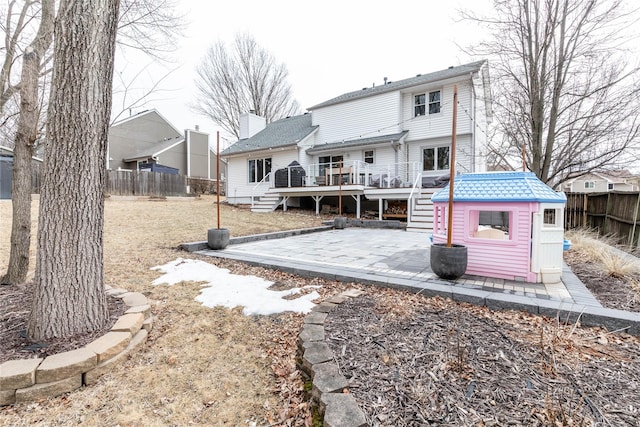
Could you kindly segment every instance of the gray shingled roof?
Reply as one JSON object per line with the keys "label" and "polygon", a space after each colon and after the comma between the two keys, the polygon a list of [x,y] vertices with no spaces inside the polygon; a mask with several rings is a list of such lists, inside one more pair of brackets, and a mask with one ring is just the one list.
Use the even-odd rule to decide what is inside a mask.
{"label": "gray shingled roof", "polygon": [[487,60],[482,60],[459,66],[452,67],[447,69],[434,72],[385,84],[347,93],[308,108],[308,110],[312,110],[358,99],[398,90],[418,85],[431,83],[451,78],[467,75],[472,72],[477,72]]}
{"label": "gray shingled roof", "polygon": [[397,141],[403,138],[409,131],[403,131],[403,132],[372,137],[338,142],[319,145],[307,150],[307,154],[312,154],[339,149],[371,145],[392,141]]}
{"label": "gray shingled roof", "polygon": [[267,124],[264,129],[252,137],[240,140],[221,152],[221,155],[228,155],[259,150],[286,146],[296,144],[316,130],[318,126],[312,126],[311,114],[305,114],[297,116],[289,117]]}
{"label": "gray shingled roof", "polygon": [[126,163],[127,162],[143,158],[149,158],[163,151],[180,142],[184,141],[184,139],[181,135],[180,137],[172,138],[165,141],[157,141],[140,143],[136,151],[132,153],[128,153],[123,159]]}

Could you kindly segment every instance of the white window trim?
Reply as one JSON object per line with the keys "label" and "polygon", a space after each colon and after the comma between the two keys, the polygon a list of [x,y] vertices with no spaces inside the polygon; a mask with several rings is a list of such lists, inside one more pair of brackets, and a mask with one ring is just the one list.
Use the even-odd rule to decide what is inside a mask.
{"label": "white window trim", "polygon": [[[420,159],[422,171],[428,173],[433,173],[446,171],[450,171],[451,161],[451,146],[447,144],[432,146],[425,146],[421,147],[420,152]],[[449,168],[443,169],[439,169],[437,163],[437,150],[441,148],[449,148]],[[435,162],[434,163],[434,169],[430,170],[424,170],[424,149],[432,149],[436,150],[434,157]]]}
{"label": "white window trim", "polygon": [[[420,93],[413,94],[412,101],[413,118],[426,116],[428,112],[428,93],[422,92]],[[416,104],[416,97],[420,97],[418,96],[423,96],[425,101],[421,104]],[[424,110],[424,114],[416,114],[416,108],[421,106]]]}
{"label": "white window trim", "polygon": [[[376,154],[374,149],[365,149],[367,150],[363,150],[363,162],[367,163],[368,164],[375,164],[375,162]],[[366,154],[367,152],[371,152],[372,154],[371,159],[372,157],[372,162],[370,163],[366,162],[367,157]]]}
{"label": "white window trim", "polygon": [[[264,163],[267,159],[271,161],[271,168],[273,168],[273,162],[272,157],[258,157],[252,158],[247,159],[247,175],[246,173],[248,184],[257,184],[261,182],[271,171],[265,173]],[[260,161],[263,162],[263,175],[259,180],[257,176],[254,175],[255,181],[251,181],[250,173],[251,169],[250,164],[252,160],[256,162]],[[258,169],[256,166],[256,171]]]}
{"label": "white window trim", "polygon": [[[435,90],[427,91],[425,95],[426,111],[426,115],[431,115],[431,116],[439,114],[442,114],[442,108],[443,90],[441,89],[437,89]],[[430,113],[430,107],[431,103],[429,100],[429,95],[432,93],[436,93],[434,92],[439,92],[440,96],[438,101],[437,102],[439,105],[439,111],[434,113]]]}

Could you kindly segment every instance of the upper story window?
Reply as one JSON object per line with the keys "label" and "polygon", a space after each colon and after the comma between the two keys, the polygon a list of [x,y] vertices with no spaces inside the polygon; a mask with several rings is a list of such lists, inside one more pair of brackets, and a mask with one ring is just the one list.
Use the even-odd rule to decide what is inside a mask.
{"label": "upper story window", "polygon": [[612,183],[608,183],[608,190],[613,190],[614,188],[614,184]]}
{"label": "upper story window", "polygon": [[442,147],[424,148],[423,151],[423,171],[433,171],[448,170],[450,166],[449,165],[449,158],[450,146],[440,146]]}
{"label": "upper story window", "polygon": [[268,180],[268,176],[271,171],[271,158],[266,158],[262,159],[251,159],[248,161],[249,183],[257,183],[263,181],[263,179],[267,178],[265,181],[269,181]]}
{"label": "upper story window", "polygon": [[364,153],[364,162],[369,164],[373,164],[375,163],[375,159],[374,154],[375,156],[374,150],[365,150]]}
{"label": "upper story window", "polygon": [[593,181],[585,181],[584,184],[584,188],[587,189],[591,189],[595,188],[595,182]]}
{"label": "upper story window", "polygon": [[414,116],[416,117],[420,116],[425,115],[425,101],[426,99],[425,94],[414,95]]}
{"label": "upper story window", "polygon": [[440,106],[441,92],[439,91],[432,91],[434,92],[429,92],[429,114],[435,114],[440,112]]}
{"label": "upper story window", "polygon": [[419,94],[414,96],[414,117],[425,115],[428,110],[428,114],[433,114],[440,113],[440,109],[441,91],[433,91],[426,94]]}

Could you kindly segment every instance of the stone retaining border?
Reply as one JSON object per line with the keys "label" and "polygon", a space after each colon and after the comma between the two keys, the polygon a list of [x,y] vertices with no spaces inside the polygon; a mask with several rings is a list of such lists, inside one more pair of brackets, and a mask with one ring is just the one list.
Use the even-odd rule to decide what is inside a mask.
{"label": "stone retaining border", "polygon": [[324,427],[366,427],[366,418],[352,394],[348,392],[349,381],[340,373],[339,366],[335,363],[333,353],[325,341],[324,323],[331,309],[347,300],[365,294],[360,290],[353,288],[327,299],[313,308],[311,312],[305,317],[303,326],[298,338],[298,366],[301,370],[312,382],[311,399],[319,408],[320,414],[324,416]]}
{"label": "stone retaining border", "polygon": [[125,305],[129,307],[126,311],[116,322],[108,333],[83,347],[78,349],[49,356],[45,358],[10,360],[0,364],[0,406],[54,397],[97,382],[98,378],[113,368],[117,362],[124,360],[130,353],[144,344],[153,325],[153,318],[149,302],[143,294],[106,286],[106,294],[122,299]]}
{"label": "stone retaining border", "polygon": [[[333,225],[327,225],[318,227],[299,229],[289,230],[251,235],[235,237],[231,237],[229,240],[229,245],[245,243],[249,242],[283,238],[297,235],[301,235],[330,230],[333,229]],[[207,241],[199,241],[195,242],[192,242],[180,244],[177,248],[190,252],[195,252],[209,249]]]}

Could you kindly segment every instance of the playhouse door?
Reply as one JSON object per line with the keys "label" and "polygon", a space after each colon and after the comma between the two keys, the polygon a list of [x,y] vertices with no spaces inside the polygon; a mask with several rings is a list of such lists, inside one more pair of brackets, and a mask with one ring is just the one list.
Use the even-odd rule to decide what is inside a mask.
{"label": "playhouse door", "polygon": [[563,223],[564,209],[556,204],[541,204],[538,212],[532,214],[532,247],[531,270],[538,275],[538,282],[547,283],[556,283],[560,281],[562,272],[564,232]]}

